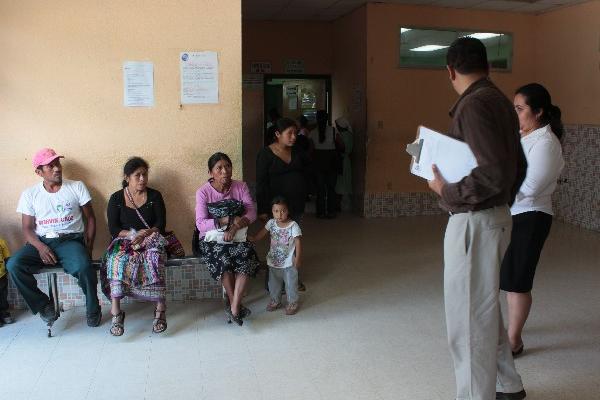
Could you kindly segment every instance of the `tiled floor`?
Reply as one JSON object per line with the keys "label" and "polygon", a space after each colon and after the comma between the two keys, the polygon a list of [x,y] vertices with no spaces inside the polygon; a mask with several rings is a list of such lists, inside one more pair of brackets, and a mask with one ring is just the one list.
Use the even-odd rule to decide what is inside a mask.
{"label": "tiled floor", "polygon": [[[334,221],[305,220],[305,269],[302,275],[309,289],[302,297],[302,308],[298,315],[288,318],[281,310],[272,314],[263,311],[268,299],[260,288],[262,279],[256,279],[246,302],[254,313],[242,327],[227,325],[219,302],[169,303],[169,328],[165,335],[151,335],[152,304],[127,304],[126,333],[121,339],[109,336],[109,318],[105,316],[101,328],[85,327],[83,308],[68,310],[54,326],[55,337],[47,339],[44,323],[27,313],[17,313],[18,323],[0,328],[0,399],[221,399],[226,400],[283,399],[450,400],[454,393],[453,371],[446,345],[442,297],[442,241],[445,217],[418,217],[380,220],[345,217]],[[533,314],[525,332],[526,353],[516,361],[531,399],[599,399],[600,384],[600,235],[556,222],[541,260],[536,282]]]}

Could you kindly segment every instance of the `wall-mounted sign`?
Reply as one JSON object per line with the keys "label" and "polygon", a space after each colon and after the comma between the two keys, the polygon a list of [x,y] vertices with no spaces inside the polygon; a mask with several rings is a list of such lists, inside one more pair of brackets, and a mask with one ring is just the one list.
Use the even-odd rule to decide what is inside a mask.
{"label": "wall-mounted sign", "polygon": [[251,63],[251,73],[258,73],[262,74],[267,73],[271,73],[272,69],[271,63],[270,62],[260,61],[254,61],[252,62]]}
{"label": "wall-mounted sign", "polygon": [[287,97],[297,97],[298,91],[298,86],[287,86],[286,89],[286,93]]}
{"label": "wall-mounted sign", "polygon": [[285,73],[290,74],[303,74],[305,71],[304,61],[303,60],[293,59],[287,59],[289,60],[285,60]]}
{"label": "wall-mounted sign", "polygon": [[147,62],[125,61],[123,65],[124,106],[129,107],[141,106],[144,107],[150,107],[154,106],[154,97],[153,66],[153,62]]}
{"label": "wall-mounted sign", "polygon": [[286,95],[288,99],[288,109],[291,110],[296,110],[298,107],[298,86],[287,86],[286,89]]}
{"label": "wall-mounted sign", "polygon": [[264,75],[262,74],[257,73],[253,73],[251,74],[243,74],[242,83],[243,87],[246,88],[259,89],[263,87],[263,81]]}
{"label": "wall-mounted sign", "polygon": [[204,51],[200,52],[180,52],[181,104],[217,104],[219,99],[218,62],[217,53],[212,51]]}

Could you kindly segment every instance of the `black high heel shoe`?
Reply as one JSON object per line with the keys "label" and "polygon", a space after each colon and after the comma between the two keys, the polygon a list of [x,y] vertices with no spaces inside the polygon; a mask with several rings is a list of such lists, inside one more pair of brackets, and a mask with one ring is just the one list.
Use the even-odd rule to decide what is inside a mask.
{"label": "black high heel shoe", "polygon": [[513,358],[514,357],[518,356],[523,353],[524,349],[524,345],[522,342],[521,345],[514,351],[512,351]]}

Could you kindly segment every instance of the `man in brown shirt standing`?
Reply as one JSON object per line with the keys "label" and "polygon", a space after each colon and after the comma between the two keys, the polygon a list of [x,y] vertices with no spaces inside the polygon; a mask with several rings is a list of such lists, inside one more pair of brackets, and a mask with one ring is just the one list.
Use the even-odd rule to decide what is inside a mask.
{"label": "man in brown shirt standing", "polygon": [[448,135],[469,145],[479,165],[457,183],[448,184],[434,165],[434,180],[429,181],[430,188],[441,196],[440,206],[451,214],[444,237],[444,290],[446,321],[450,351],[454,362],[458,399],[489,400],[493,399],[520,400],[526,396],[520,377],[516,372],[502,319],[499,301],[499,273],[501,262],[510,240],[512,222],[509,208],[525,176],[526,162],[519,140],[519,122],[512,104],[490,80],[486,50],[482,42],[476,39],[464,37],[456,40],[450,47],[447,54],[447,67],[453,87],[460,96],[450,112],[453,121]]}

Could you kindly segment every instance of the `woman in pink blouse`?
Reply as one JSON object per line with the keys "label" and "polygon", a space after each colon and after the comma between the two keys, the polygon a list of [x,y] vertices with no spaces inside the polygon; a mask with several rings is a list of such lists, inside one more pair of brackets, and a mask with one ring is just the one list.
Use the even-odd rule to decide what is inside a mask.
{"label": "woman in pink blouse", "polygon": [[226,313],[228,317],[239,325],[243,325],[243,319],[250,314],[250,310],[244,307],[241,303],[244,292],[250,278],[255,276],[260,263],[252,244],[246,240],[247,227],[256,220],[256,208],[252,199],[247,184],[241,181],[232,180],[232,164],[230,159],[225,153],[216,153],[208,159],[208,171],[211,178],[196,191],[196,226],[199,232],[199,245],[200,259],[207,267],[212,277],[217,281],[221,281],[226,291]]}

